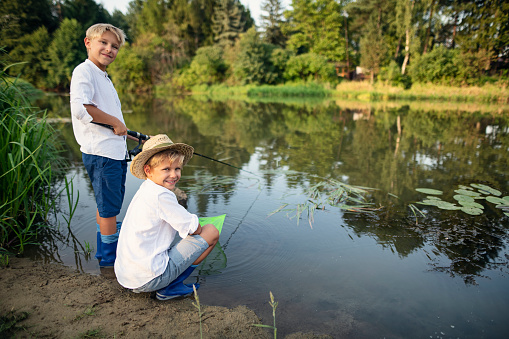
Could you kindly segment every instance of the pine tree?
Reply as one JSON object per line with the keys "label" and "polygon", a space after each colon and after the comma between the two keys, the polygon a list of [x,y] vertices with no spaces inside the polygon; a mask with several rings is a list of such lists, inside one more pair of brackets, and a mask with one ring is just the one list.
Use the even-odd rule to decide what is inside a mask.
{"label": "pine tree", "polygon": [[283,9],[281,0],[266,0],[262,5],[262,10],[266,12],[266,15],[261,14],[262,22],[262,27],[264,31],[264,40],[268,43],[279,46],[284,47],[285,45],[286,39],[281,29],[281,25],[283,22],[284,17],[283,14]]}
{"label": "pine tree", "polygon": [[242,31],[241,28],[241,18],[242,14],[237,0],[219,0],[215,8],[214,7],[213,24],[212,29],[214,33],[214,40],[218,43],[225,46],[227,45],[232,46],[239,36]]}

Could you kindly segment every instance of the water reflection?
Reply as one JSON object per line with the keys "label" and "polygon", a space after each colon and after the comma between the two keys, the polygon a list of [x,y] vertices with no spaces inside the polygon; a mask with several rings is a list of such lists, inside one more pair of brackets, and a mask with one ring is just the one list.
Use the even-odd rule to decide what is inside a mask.
{"label": "water reflection", "polygon": [[[442,189],[449,200],[456,186],[483,183],[509,195],[508,171],[509,133],[505,107],[442,104],[404,103],[367,104],[337,101],[305,102],[275,102],[213,101],[206,98],[174,98],[162,99],[126,97],[122,101],[127,126],[145,134],[167,133],[173,141],[191,143],[198,152],[250,171],[253,175],[196,156],[184,170],[181,188],[190,195],[190,210],[201,215],[229,214],[215,258],[202,269],[205,276],[227,271],[224,275],[208,279],[210,287],[217,278],[228,286],[230,295],[224,295],[218,287],[216,302],[245,302],[263,315],[263,307],[241,293],[247,290],[259,300],[266,297],[268,289],[287,285],[289,281],[302,281],[294,289],[307,292],[309,280],[299,274],[303,267],[312,271],[312,276],[326,276],[347,266],[359,281],[350,281],[338,273],[333,279],[324,278],[321,287],[336,291],[340,282],[345,295],[339,292],[338,298],[350,298],[370,282],[364,271],[378,271],[377,262],[389,252],[398,259],[387,259],[395,269],[422,257],[425,263],[416,280],[433,279],[422,271],[434,272],[442,277],[458,277],[469,287],[497,274],[502,286],[507,286],[506,277],[508,270],[508,217],[490,204],[485,204],[485,213],[473,217],[458,211],[446,211],[430,206],[420,206],[427,216],[416,218],[408,206],[424,198],[414,188],[421,187]],[[347,213],[330,205],[316,211],[313,230],[307,228],[307,222],[285,221],[281,213],[266,217],[283,203],[298,204],[308,201],[307,188],[327,180],[338,180],[349,184],[373,188],[366,197],[379,209],[371,214]],[[58,253],[65,246],[72,248],[76,267],[85,271],[90,259],[83,256],[83,230],[78,226],[78,230],[51,233],[37,254],[42,260],[64,262]],[[322,305],[316,319],[331,316],[330,310],[341,306],[340,300],[324,300],[322,295],[294,297],[283,286],[280,295],[289,311],[302,305]],[[312,324],[331,334],[338,330],[337,325],[324,325],[303,315],[293,315],[296,321],[281,325],[281,333]],[[82,203],[91,205],[81,211],[92,216],[78,216],[78,225],[92,224],[93,214],[89,182],[80,173],[80,188]],[[357,267],[360,259],[346,256],[344,251],[357,242],[371,244],[376,244],[363,254],[368,257],[363,268]],[[70,149],[69,158],[75,160],[78,173],[80,155],[69,125],[62,124],[60,130]],[[140,184],[133,179],[127,186],[126,205]],[[359,315],[342,308],[337,313],[344,319],[358,319]],[[376,278],[388,283],[395,271],[386,271]],[[385,319],[393,337],[405,337]],[[361,314],[363,297],[355,299],[357,312]],[[371,334],[382,333],[375,323],[370,323]],[[57,112],[65,112],[65,103],[54,104]],[[419,282],[412,281],[413,293],[419,294]],[[428,316],[423,305],[417,315],[423,319]],[[395,281],[399,289],[412,288]],[[455,287],[452,282],[444,291],[451,292]],[[279,264],[289,267],[287,272],[280,269]],[[263,288],[262,298],[255,292]],[[328,258],[322,266],[319,258]],[[387,297],[381,293],[372,299]],[[472,334],[485,332],[470,329]],[[366,314],[378,311],[370,308]]]}

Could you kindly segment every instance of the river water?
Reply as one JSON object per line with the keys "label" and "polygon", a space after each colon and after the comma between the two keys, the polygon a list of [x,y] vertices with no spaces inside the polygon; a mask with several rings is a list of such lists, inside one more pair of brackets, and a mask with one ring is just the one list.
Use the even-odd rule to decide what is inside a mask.
{"label": "river water", "polygon": [[[276,321],[279,336],[299,331],[329,334],[337,338],[505,338],[509,332],[509,263],[508,240],[509,218],[497,204],[483,199],[475,199],[482,207],[479,215],[420,204],[428,195],[415,190],[419,188],[441,189],[440,199],[454,203],[457,189],[479,192],[480,197],[495,196],[500,199],[509,195],[509,131],[506,107],[448,103],[370,103],[327,100],[270,102],[213,100],[203,97],[157,99],[121,96],[127,127],[146,134],[166,133],[173,141],[191,144],[198,153],[226,162],[238,168],[231,167],[197,156],[185,167],[179,187],[188,194],[188,210],[203,217],[227,213],[219,245],[192,277],[201,283],[200,300],[203,304],[233,307],[243,304],[254,310],[268,326],[273,322],[269,296],[270,291],[278,303]],[[92,191],[69,123],[54,124],[60,132],[70,164],[66,177],[73,180],[73,200],[80,198],[69,229],[64,217],[69,217],[68,201],[64,190],[54,222],[57,227],[48,233],[41,246],[30,251],[32,258],[47,262],[58,262],[92,274],[101,274],[96,260],[86,252],[87,245],[95,247],[95,204]],[[48,97],[38,104],[49,110],[50,117],[69,118],[68,98]],[[122,218],[141,181],[128,174]],[[361,186],[366,189],[358,195],[348,195],[362,200],[337,202],[331,195]],[[478,191],[478,183],[500,191]]]}

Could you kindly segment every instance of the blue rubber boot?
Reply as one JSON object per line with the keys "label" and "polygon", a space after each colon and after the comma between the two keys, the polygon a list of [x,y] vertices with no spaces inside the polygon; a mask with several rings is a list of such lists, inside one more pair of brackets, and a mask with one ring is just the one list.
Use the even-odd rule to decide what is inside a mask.
{"label": "blue rubber boot", "polygon": [[[157,291],[156,294],[156,298],[159,300],[169,300],[174,298],[188,296],[194,292],[193,285],[187,285],[183,284],[183,281],[190,276],[190,275],[198,265],[191,265],[180,275],[166,287]],[[199,284],[194,284],[197,290],[199,288]]]}
{"label": "blue rubber boot", "polygon": [[97,235],[97,248],[95,256],[96,259],[101,260],[102,258],[102,243],[101,239],[100,228],[99,224],[96,223]]}
{"label": "blue rubber boot", "polygon": [[115,262],[116,256],[116,252],[118,241],[119,233],[121,226],[121,222],[117,222],[117,233],[110,235],[101,235],[101,242],[102,258],[99,263],[99,267],[113,267]]}
{"label": "blue rubber boot", "polygon": [[[102,246],[103,242],[102,241],[102,237],[100,231],[100,227],[98,223],[96,223],[97,243],[97,249],[95,257],[96,259],[101,260],[102,258]],[[118,233],[121,227],[122,223],[123,222],[117,221],[119,222],[116,222],[117,233]]]}

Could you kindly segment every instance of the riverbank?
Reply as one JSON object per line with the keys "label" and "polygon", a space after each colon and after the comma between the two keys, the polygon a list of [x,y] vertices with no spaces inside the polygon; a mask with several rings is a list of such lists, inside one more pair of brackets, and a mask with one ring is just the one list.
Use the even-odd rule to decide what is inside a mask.
{"label": "riverbank", "polygon": [[[0,332],[1,337],[30,338],[34,337],[67,338],[200,338],[200,317],[193,297],[162,302],[150,297],[149,293],[134,294],[121,287],[116,280],[112,269],[105,269],[100,276],[78,273],[67,267],[56,264],[41,264],[26,258],[11,257],[7,268],[0,268],[0,314],[1,318],[0,327],[4,331],[8,315],[23,318],[14,324],[16,331]],[[253,311],[241,305],[231,309],[223,307],[201,305],[203,338],[273,338],[272,331],[264,328],[253,326],[262,322]],[[327,336],[299,333],[295,333],[285,337],[291,339],[329,338]]]}
{"label": "riverbank", "polygon": [[[273,86],[266,85],[258,86],[251,85],[239,86],[214,85],[210,86],[203,85],[194,87],[191,91],[193,95],[203,95],[215,98],[243,99],[286,98],[331,98],[371,102],[404,101],[454,102],[459,103],[492,104],[509,104],[509,90],[506,83],[487,84],[481,87],[475,86],[461,87],[426,84],[414,84],[409,90],[381,83],[372,84],[365,81],[345,81],[333,88],[315,84],[289,84]],[[168,88],[162,87],[155,92],[166,95]]]}

